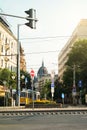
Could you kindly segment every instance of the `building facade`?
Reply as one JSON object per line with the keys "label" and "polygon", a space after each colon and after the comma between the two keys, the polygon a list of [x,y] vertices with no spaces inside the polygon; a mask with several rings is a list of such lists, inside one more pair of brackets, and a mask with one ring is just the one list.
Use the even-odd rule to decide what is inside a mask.
{"label": "building facade", "polygon": [[65,69],[65,64],[68,59],[68,56],[67,55],[70,51],[72,47],[76,41],[82,39],[80,40],[85,39],[87,39],[87,19],[82,19],[77,26],[72,34],[72,35],[66,44],[61,51],[58,57],[58,76],[61,80],[62,79],[63,73],[66,68]]}
{"label": "building facade", "polygon": [[44,65],[44,62],[42,60],[42,65],[39,69],[37,73],[38,83],[38,89],[41,93],[43,86],[44,88],[44,86],[46,82],[51,80],[51,77],[49,73],[48,75],[48,70],[47,69]]}
{"label": "building facade", "polygon": [[12,71],[16,71],[17,61],[17,40],[10,29],[10,27],[8,23],[5,18],[0,16],[0,68],[7,68]]}
{"label": "building facade", "polygon": [[22,47],[20,47],[20,69],[24,71],[26,71],[26,62],[25,58],[24,51]]}
{"label": "building facade", "polygon": [[[6,68],[13,72],[17,72],[17,40],[13,33],[12,32],[10,28],[9,24],[5,18],[4,16],[0,16],[0,68]],[[24,52],[21,46],[20,48],[20,69],[24,70],[25,72],[26,68],[26,63],[24,55]]]}

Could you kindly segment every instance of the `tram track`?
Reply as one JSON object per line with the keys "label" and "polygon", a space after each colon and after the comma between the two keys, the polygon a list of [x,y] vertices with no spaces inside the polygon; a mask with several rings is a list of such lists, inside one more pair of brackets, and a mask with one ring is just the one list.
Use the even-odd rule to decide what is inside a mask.
{"label": "tram track", "polygon": [[80,114],[87,115],[87,108],[53,108],[39,109],[34,108],[30,109],[26,109],[22,108],[23,109],[16,109],[18,108],[14,109],[9,108],[11,109],[9,109],[5,108],[7,109],[2,109],[4,110],[0,109],[0,116],[26,116],[41,115],[59,115],[66,114],[64,115],[69,114],[70,115],[71,114],[76,115]]}

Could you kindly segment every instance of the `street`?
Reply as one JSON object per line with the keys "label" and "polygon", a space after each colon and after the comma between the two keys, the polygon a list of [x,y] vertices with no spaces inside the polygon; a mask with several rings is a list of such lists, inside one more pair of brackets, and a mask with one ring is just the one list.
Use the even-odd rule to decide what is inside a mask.
{"label": "street", "polygon": [[87,130],[87,114],[57,114],[49,115],[51,114],[48,114],[44,115],[35,115],[17,116],[19,115],[15,116],[0,116],[0,130],[54,130],[52,129],[59,130],[68,130],[66,129],[73,130]]}

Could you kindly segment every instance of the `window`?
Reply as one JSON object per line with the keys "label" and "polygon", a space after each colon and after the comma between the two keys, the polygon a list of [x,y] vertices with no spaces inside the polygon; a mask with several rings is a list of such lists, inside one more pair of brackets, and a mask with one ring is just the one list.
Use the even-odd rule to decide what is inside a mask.
{"label": "window", "polygon": [[13,48],[13,41],[11,44],[11,48]]}
{"label": "window", "polygon": [[0,33],[0,40],[1,38],[1,31]]}
{"label": "window", "polygon": [[7,37],[5,40],[5,44],[7,44]]}
{"label": "window", "polygon": [[3,59],[1,59],[1,67],[3,67]]}
{"label": "window", "polygon": [[3,52],[3,45],[1,45],[1,52]]}

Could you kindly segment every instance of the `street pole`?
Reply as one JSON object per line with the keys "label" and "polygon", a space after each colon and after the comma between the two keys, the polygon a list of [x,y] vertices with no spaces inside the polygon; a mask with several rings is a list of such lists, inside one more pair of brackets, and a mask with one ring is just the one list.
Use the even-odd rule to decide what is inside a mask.
{"label": "street pole", "polygon": [[73,72],[73,87],[76,87],[75,82],[75,65],[74,63]]}
{"label": "street pole", "polygon": [[75,79],[76,81],[75,70],[75,65],[74,63],[73,70],[73,103],[75,106],[76,102],[76,98],[75,100],[76,92],[76,84]]}
{"label": "street pole", "polygon": [[20,24],[18,24],[17,27],[17,105],[20,106],[20,48],[19,35],[19,30]]}
{"label": "street pole", "polygon": [[32,106],[34,110],[34,86],[33,81],[34,79],[32,77],[32,100],[33,106]]}
{"label": "street pole", "polygon": [[[17,101],[17,105],[20,106],[20,48],[19,35],[19,28],[21,24],[18,24],[17,27],[17,95],[16,99]],[[32,9],[29,10],[25,11],[28,15],[27,17],[23,17],[9,14],[1,13],[0,14],[0,15],[5,16],[13,17],[18,18],[24,19],[28,20],[28,23],[24,24],[26,25],[33,29],[37,28],[32,24],[34,23],[35,24],[38,20],[36,18],[36,10]]]}

